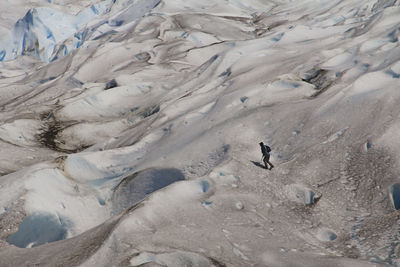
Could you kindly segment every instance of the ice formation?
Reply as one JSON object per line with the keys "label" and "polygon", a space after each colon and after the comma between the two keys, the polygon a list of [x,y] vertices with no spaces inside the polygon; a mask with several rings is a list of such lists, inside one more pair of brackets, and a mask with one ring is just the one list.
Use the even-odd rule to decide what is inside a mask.
{"label": "ice formation", "polygon": [[[0,266],[336,266],[399,266],[399,208],[400,90],[400,2],[395,0],[280,0],[272,1],[250,0],[107,0],[103,1],[50,0],[0,1],[0,25]],[[271,171],[261,168],[260,140],[272,147],[271,160],[276,167]]]}

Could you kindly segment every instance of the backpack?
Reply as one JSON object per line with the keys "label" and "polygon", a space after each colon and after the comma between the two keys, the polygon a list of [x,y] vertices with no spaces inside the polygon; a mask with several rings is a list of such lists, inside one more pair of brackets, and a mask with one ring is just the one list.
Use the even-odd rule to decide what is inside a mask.
{"label": "backpack", "polygon": [[263,156],[264,155],[269,155],[269,153],[271,150],[271,148],[269,146],[265,145],[264,144],[261,148]]}

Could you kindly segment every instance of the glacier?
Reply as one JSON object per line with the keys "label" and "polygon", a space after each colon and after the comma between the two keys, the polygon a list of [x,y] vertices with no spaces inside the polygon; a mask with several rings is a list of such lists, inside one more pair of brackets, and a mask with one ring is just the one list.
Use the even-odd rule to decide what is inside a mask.
{"label": "glacier", "polygon": [[[400,2],[395,0],[276,0],[272,1],[250,0],[106,0],[0,1],[0,9],[9,8],[0,17],[0,266],[380,266],[400,266],[399,197],[400,65]],[[271,161],[276,167],[271,171],[262,168],[260,140],[272,147]]]}
{"label": "glacier", "polygon": [[[104,24],[112,26],[120,26],[121,24],[138,18],[146,13],[148,7],[156,4],[160,1],[137,1],[122,12],[117,15],[117,19],[112,17],[108,20],[104,17],[112,11],[115,0],[106,0],[93,4],[74,15],[58,11],[48,7],[39,7],[30,9],[23,18],[17,21],[11,31],[0,39],[0,61],[15,59],[18,55],[28,55],[33,56],[45,62],[49,62],[66,55],[82,45],[88,37],[87,35]],[[67,39],[71,39],[67,44],[63,44]],[[96,18],[102,20],[97,23]]]}

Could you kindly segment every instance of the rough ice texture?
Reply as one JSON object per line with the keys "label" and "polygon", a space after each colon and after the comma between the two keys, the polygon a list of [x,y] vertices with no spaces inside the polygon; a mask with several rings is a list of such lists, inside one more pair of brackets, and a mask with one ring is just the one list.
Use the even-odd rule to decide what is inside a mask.
{"label": "rough ice texture", "polygon": [[[339,1],[180,0],[54,1],[0,1],[0,20],[0,265],[9,266],[142,266],[358,266],[399,265],[398,226],[400,149],[399,92],[400,66],[400,2],[395,0]],[[272,147],[271,161],[276,167],[271,171],[264,169],[260,162],[260,140]]]}

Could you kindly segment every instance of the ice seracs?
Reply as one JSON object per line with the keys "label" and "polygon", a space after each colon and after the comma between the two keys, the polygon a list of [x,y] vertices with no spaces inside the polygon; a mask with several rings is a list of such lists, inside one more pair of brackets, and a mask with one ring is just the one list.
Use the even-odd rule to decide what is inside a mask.
{"label": "ice seracs", "polygon": [[43,61],[48,62],[54,59],[57,46],[70,37],[75,35],[73,46],[64,48],[64,55],[65,55],[83,44],[82,36],[78,34],[93,18],[101,16],[110,11],[111,8],[115,1],[111,0],[107,0],[94,4],[74,15],[55,10],[49,7],[39,7],[30,9],[23,18],[17,21],[12,31],[0,40],[0,61],[14,59],[20,55],[28,55],[36,57]]}

